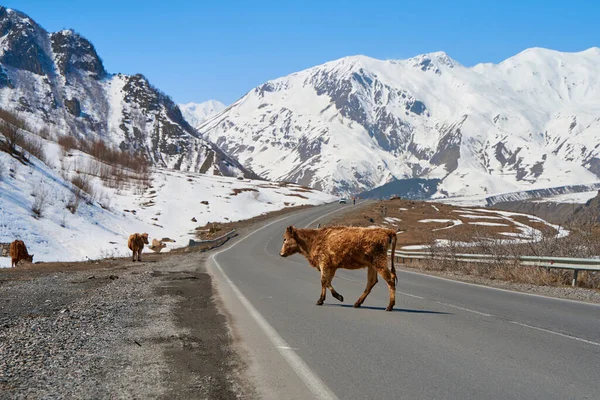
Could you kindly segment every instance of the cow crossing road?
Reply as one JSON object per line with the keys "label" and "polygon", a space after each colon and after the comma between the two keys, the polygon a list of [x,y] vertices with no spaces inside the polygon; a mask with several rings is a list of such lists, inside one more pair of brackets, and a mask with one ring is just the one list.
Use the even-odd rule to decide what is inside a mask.
{"label": "cow crossing road", "polygon": [[283,259],[278,255],[286,226],[316,226],[320,218],[348,206],[333,204],[305,210],[266,225],[214,255],[209,263],[225,305],[233,318],[233,332],[245,345],[243,350],[250,360],[250,370],[265,398],[414,399],[532,399],[599,398],[600,381],[600,306],[493,289],[399,270],[395,309],[391,313],[383,311],[388,297],[388,289],[381,279],[360,309],[351,307],[365,288],[366,270],[338,270],[333,282],[337,291],[344,296],[344,304],[329,296],[322,307],[313,305],[320,292],[320,275],[300,254]]}

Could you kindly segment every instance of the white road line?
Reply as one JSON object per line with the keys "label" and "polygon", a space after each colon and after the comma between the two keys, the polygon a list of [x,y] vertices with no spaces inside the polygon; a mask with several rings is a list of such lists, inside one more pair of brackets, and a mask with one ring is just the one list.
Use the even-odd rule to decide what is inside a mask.
{"label": "white road line", "polygon": [[318,221],[332,214],[339,212],[347,207],[349,206],[347,206],[335,210],[319,217],[315,219],[306,225],[305,224],[305,228],[309,227],[309,226]]}
{"label": "white road line", "polygon": [[508,321],[510,323],[524,327],[544,332],[571,339],[596,346],[600,346],[600,343],[581,338],[575,336],[562,333],[530,325],[510,320]]}
{"label": "white road line", "polygon": [[427,300],[423,297],[419,296],[404,292],[396,290],[396,293],[402,295],[406,296],[423,300]]}
{"label": "white road line", "polygon": [[317,399],[329,400],[337,400],[336,396],[325,384],[298,355],[257,310],[225,273],[216,259],[217,255],[230,249],[260,231],[270,226],[287,218],[291,218],[292,216],[281,218],[266,225],[252,232],[237,242],[227,248],[217,252],[211,258],[216,267],[237,297],[247,310],[272,343]]}
{"label": "white road line", "polygon": [[433,301],[436,303],[449,307],[458,309],[475,314],[488,317],[493,317],[493,315],[477,311],[463,307],[455,305],[448,303],[437,301]]}

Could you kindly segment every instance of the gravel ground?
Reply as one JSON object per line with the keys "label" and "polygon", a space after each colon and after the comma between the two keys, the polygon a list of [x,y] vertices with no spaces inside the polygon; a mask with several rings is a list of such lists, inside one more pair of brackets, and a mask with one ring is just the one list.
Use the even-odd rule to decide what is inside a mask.
{"label": "gravel ground", "polygon": [[57,265],[35,265],[30,269],[0,270],[0,398],[22,399],[41,398],[47,399],[136,398],[167,398],[240,399],[254,397],[254,390],[244,377],[244,365],[235,352],[236,346],[228,329],[226,319],[215,306],[211,281],[203,266],[205,253],[190,252],[182,255],[150,255],[140,264],[123,259],[78,266],[63,265],[66,270]]}

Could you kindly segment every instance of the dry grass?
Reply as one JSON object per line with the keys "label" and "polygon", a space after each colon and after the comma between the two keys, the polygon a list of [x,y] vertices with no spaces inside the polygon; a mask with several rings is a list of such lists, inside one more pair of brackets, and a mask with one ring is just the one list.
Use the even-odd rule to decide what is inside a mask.
{"label": "dry grass", "polygon": [[[473,235],[458,235],[447,243],[446,247],[437,245],[433,234],[429,246],[429,251],[435,256],[441,256],[445,259],[432,259],[419,262],[419,268],[434,271],[451,271],[457,273],[507,281],[517,283],[558,286],[571,284],[573,276],[573,270],[520,265],[516,259],[521,256],[544,256],[586,258],[600,254],[600,244],[596,236],[591,234],[589,230],[571,227],[571,233],[562,239],[558,237],[555,230],[549,229],[542,229],[540,235],[521,242],[513,242],[486,237],[485,231],[478,231]],[[600,289],[600,272],[586,271],[580,271],[577,282],[578,286],[587,288]],[[488,263],[461,262],[456,260],[456,254],[487,254],[495,257]],[[506,260],[507,256],[514,260]]]}

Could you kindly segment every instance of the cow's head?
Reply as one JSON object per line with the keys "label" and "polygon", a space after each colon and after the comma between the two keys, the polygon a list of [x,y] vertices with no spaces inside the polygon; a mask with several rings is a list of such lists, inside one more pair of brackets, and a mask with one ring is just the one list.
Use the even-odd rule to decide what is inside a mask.
{"label": "cow's head", "polygon": [[288,226],[284,234],[283,241],[283,245],[280,252],[280,256],[285,257],[292,255],[300,251],[297,241],[297,236],[296,229],[292,226]]}
{"label": "cow's head", "polygon": [[145,244],[149,244],[148,237],[148,233],[144,233],[142,234],[141,235],[141,236]]}
{"label": "cow's head", "polygon": [[33,259],[34,255],[32,254],[27,256],[26,256],[25,260],[31,263],[33,263]]}

